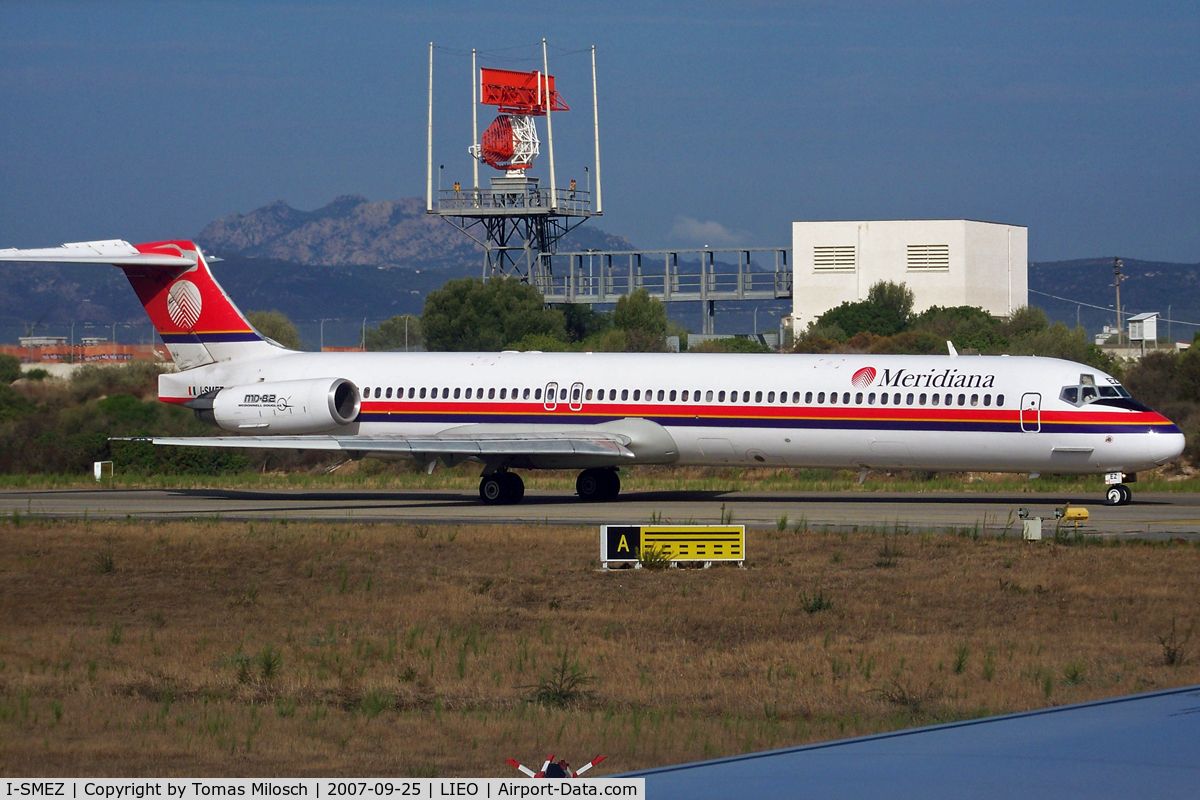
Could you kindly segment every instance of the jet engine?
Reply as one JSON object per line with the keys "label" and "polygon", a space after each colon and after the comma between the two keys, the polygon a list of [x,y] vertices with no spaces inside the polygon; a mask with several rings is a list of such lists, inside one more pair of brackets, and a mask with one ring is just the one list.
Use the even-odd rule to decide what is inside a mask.
{"label": "jet engine", "polygon": [[279,434],[314,434],[330,431],[349,424],[357,418],[361,404],[359,391],[353,383],[343,378],[321,378],[317,379],[259,383],[224,388],[206,393],[186,403],[202,421],[233,431]]}

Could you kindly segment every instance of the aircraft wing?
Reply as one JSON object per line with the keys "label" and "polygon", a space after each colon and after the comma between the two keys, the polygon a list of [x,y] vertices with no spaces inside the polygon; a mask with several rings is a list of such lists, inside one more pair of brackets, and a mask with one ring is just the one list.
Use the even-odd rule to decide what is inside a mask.
{"label": "aircraft wing", "polygon": [[89,242],[68,243],[57,247],[33,249],[0,249],[0,261],[63,263],[86,263],[128,266],[134,265],[149,266],[192,266],[195,262],[182,256],[159,252],[145,253],[138,250],[134,245],[122,240],[105,240]]}
{"label": "aircraft wing", "polygon": [[422,462],[440,458],[453,462],[473,457],[484,459],[507,456],[583,455],[634,458],[634,453],[629,449],[630,437],[613,432],[572,430],[550,431],[475,432],[461,428],[453,432],[429,435],[345,435],[174,437],[122,437],[113,441],[140,441],[157,445],[237,448],[317,450],[408,455]]}

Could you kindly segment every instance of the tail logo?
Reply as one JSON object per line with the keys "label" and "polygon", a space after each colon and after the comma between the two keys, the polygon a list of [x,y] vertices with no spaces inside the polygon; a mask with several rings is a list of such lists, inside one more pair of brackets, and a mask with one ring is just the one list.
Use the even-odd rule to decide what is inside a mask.
{"label": "tail logo", "polygon": [[195,284],[186,280],[179,280],[170,288],[167,299],[167,306],[170,319],[181,328],[188,329],[193,328],[199,319],[202,306],[201,293]]}
{"label": "tail logo", "polygon": [[864,367],[855,372],[852,378],[852,384],[856,387],[863,388],[871,385],[876,377],[876,370],[872,367]]}

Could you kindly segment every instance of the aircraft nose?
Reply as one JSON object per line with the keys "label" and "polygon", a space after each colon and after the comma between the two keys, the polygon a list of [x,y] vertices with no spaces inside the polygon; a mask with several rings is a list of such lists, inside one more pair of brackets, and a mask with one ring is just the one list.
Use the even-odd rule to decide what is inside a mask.
{"label": "aircraft nose", "polygon": [[1149,438],[1149,455],[1156,465],[1162,465],[1180,455],[1185,450],[1186,442],[1184,434],[1178,432],[1158,434]]}

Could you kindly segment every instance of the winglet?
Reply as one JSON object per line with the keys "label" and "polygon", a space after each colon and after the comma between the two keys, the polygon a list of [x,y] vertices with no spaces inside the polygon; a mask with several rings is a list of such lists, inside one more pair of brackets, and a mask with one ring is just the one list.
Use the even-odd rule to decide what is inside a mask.
{"label": "winglet", "polygon": [[946,344],[948,348],[949,354],[952,357],[956,357],[959,355],[951,340],[947,340]]}

